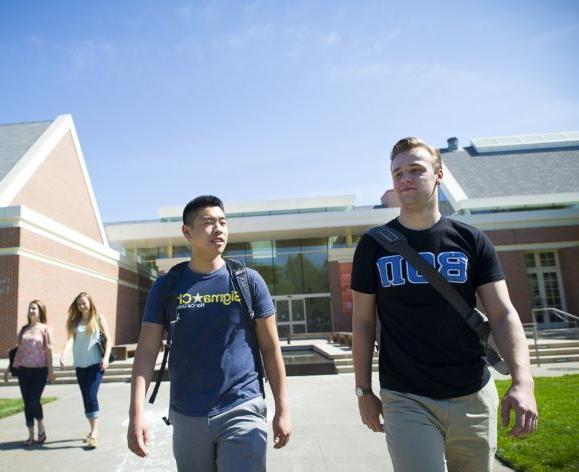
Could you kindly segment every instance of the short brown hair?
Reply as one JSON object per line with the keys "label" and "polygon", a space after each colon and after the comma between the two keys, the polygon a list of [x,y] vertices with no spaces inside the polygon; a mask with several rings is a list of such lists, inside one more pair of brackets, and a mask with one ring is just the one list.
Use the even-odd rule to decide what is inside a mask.
{"label": "short brown hair", "polygon": [[437,149],[432,147],[419,138],[415,137],[407,137],[399,140],[394,146],[390,154],[391,161],[393,161],[396,156],[401,153],[415,148],[422,148],[426,150],[430,153],[433,158],[433,164],[435,173],[442,168],[441,157],[440,151]]}

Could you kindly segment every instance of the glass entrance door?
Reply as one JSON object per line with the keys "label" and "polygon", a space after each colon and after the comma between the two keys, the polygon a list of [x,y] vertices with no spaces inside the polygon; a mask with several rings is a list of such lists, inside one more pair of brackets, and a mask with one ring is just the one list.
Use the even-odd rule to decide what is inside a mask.
{"label": "glass entrance door", "polygon": [[276,307],[278,331],[280,338],[294,334],[332,332],[331,301],[329,294],[304,294],[302,295],[285,295],[273,297]]}
{"label": "glass entrance door", "polygon": [[297,334],[306,332],[306,325],[307,323],[305,309],[305,301],[303,297],[276,297],[275,304],[276,302],[277,321],[279,336],[283,337],[289,334]]}

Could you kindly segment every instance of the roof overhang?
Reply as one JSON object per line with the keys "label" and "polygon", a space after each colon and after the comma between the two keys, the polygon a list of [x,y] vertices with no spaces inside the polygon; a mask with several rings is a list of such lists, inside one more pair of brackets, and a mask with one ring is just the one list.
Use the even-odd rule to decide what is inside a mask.
{"label": "roof overhang", "polygon": [[[278,239],[277,240],[287,239],[325,237],[345,234],[346,230],[357,235],[372,226],[380,225],[399,215],[399,208],[356,208],[352,210],[329,212],[289,214],[279,215],[244,217],[228,219],[229,233],[229,242],[245,242]],[[151,247],[160,242],[183,237],[181,230],[181,222],[169,222],[152,221],[135,223],[114,223],[105,225],[110,240],[128,248],[133,247]]]}
{"label": "roof overhang", "polygon": [[71,114],[66,114],[57,117],[0,182],[0,207],[7,207],[32,176],[36,172],[53,150],[66,134],[70,133],[72,138],[92,206],[95,213],[100,234],[105,245],[109,245],[102,221],[82,151],[74,123]]}

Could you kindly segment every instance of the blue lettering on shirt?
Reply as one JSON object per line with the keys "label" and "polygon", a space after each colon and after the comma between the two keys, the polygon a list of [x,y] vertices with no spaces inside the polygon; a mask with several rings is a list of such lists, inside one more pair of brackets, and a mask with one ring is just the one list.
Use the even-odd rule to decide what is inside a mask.
{"label": "blue lettering on shirt", "polygon": [[[404,259],[399,255],[390,255],[378,259],[376,263],[380,277],[381,285],[385,288],[403,285],[408,282],[412,284],[423,284],[428,283],[424,276],[406,260],[404,266],[406,270],[404,275],[402,262]],[[431,252],[420,252],[419,255],[425,259],[428,263],[434,267],[451,283],[466,283],[468,279],[468,258],[463,252],[455,251],[440,252],[437,257]]]}

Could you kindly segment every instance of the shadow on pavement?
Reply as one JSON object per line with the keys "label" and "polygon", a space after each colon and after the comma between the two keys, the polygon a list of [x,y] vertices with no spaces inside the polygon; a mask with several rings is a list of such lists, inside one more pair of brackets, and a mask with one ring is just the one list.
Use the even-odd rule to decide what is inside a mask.
{"label": "shadow on pavement", "polygon": [[[42,444],[35,444],[28,446],[24,446],[24,441],[15,441],[0,443],[0,451],[16,450],[20,449],[33,451],[34,450],[44,450],[48,451],[50,450],[73,449],[89,449],[83,444],[74,445],[72,444],[66,445],[61,443],[77,443],[82,440],[76,439],[66,439],[55,441],[47,441]],[[62,444],[59,447],[58,444]]]}

